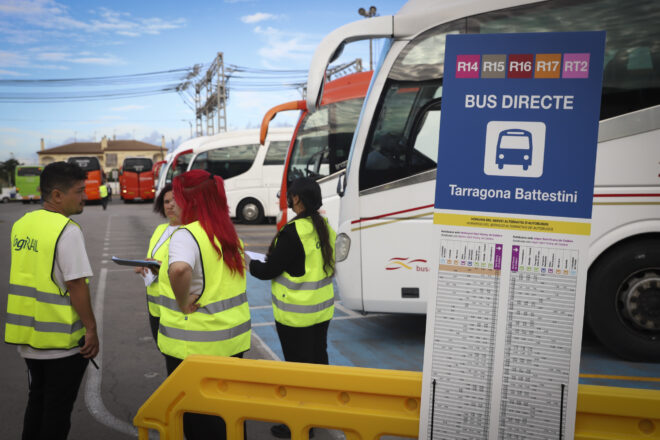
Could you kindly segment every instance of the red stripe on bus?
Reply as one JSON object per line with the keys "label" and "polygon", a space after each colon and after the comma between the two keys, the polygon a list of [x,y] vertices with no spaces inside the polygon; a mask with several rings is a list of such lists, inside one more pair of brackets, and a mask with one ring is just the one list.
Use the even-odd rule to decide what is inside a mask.
{"label": "red stripe on bus", "polygon": [[352,224],[359,223],[363,221],[373,220],[393,215],[410,212],[416,210],[429,208],[434,206],[434,204],[429,204],[431,205],[427,205],[400,211],[388,213],[377,216],[365,218],[358,219],[351,222]]}

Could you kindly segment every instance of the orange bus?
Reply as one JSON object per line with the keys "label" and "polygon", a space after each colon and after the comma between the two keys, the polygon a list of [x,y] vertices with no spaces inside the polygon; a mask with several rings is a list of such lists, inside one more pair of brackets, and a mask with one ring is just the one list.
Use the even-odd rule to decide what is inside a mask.
{"label": "orange bus", "polygon": [[120,185],[120,197],[125,203],[132,201],[153,200],[155,192],[154,185],[154,179],[153,162],[150,158],[133,157],[129,157],[124,160],[120,173],[119,181]]}
{"label": "orange bus", "polygon": [[81,167],[86,173],[87,177],[85,181],[85,193],[87,201],[99,201],[101,200],[99,188],[103,179],[103,173],[98,158],[93,156],[76,156],[72,157],[68,157],[67,163],[74,163]]}
{"label": "orange bus", "polygon": [[281,229],[287,222],[293,211],[287,212],[286,192],[288,183],[299,177],[314,177],[321,187],[324,203],[321,211],[328,219],[333,228],[337,226],[339,205],[338,196],[327,198],[326,194],[336,193],[337,180],[346,167],[353,135],[372,76],[372,71],[351,74],[329,82],[325,86],[320,109],[310,114],[307,110],[306,101],[302,100],[285,103],[272,108],[267,112],[262,121],[260,141],[263,146],[265,141],[270,121],[280,112],[294,110],[302,110],[288,150],[279,196],[280,211],[277,217],[277,229]]}

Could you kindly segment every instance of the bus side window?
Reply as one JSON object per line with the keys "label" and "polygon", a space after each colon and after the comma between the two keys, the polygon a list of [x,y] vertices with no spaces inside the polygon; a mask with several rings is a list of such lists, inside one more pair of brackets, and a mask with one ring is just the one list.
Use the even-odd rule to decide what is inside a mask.
{"label": "bus side window", "polygon": [[271,141],[269,144],[265,159],[264,160],[264,165],[284,165],[288,149],[290,141]]}
{"label": "bus side window", "polygon": [[617,0],[597,0],[577,2],[573,0],[556,0],[491,12],[468,18],[468,33],[498,33],[553,32],[606,30],[606,42],[600,120],[606,119],[660,104],[660,25],[660,3],[656,0],[638,0],[629,2]]}

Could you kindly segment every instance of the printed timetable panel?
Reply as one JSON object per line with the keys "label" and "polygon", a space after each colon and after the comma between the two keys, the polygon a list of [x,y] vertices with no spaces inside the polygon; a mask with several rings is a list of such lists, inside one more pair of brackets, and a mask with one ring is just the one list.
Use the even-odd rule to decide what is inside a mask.
{"label": "printed timetable panel", "polygon": [[444,51],[443,91],[436,175],[433,243],[438,253],[438,275],[435,295],[429,298],[420,413],[420,440],[572,439],[575,431],[580,350],[588,261],[583,261],[589,247],[605,40],[605,32],[552,33],[447,35]]}
{"label": "printed timetable panel", "polygon": [[433,355],[432,370],[434,392],[432,409],[436,421],[432,429],[434,438],[482,439],[487,432],[490,409],[489,401],[483,397],[489,395],[492,383],[493,343],[495,335],[502,253],[502,244],[458,240],[443,240],[441,244],[436,309],[445,319],[433,328],[436,347]]}
{"label": "printed timetable panel", "polygon": [[502,403],[499,427],[499,438],[519,438],[552,439],[561,438],[565,421],[567,406],[566,394],[569,380],[577,279],[578,251],[541,247],[513,245],[512,250],[508,302],[504,370],[502,390]]}

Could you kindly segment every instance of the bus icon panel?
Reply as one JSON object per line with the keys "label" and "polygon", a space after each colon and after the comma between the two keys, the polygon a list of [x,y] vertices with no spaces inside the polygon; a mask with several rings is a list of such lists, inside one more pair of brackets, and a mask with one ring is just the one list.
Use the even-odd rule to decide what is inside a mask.
{"label": "bus icon panel", "polygon": [[543,174],[543,167],[545,148],[546,125],[542,122],[512,121],[491,121],[487,123],[483,171],[487,175],[502,176],[525,177],[537,178]]}

